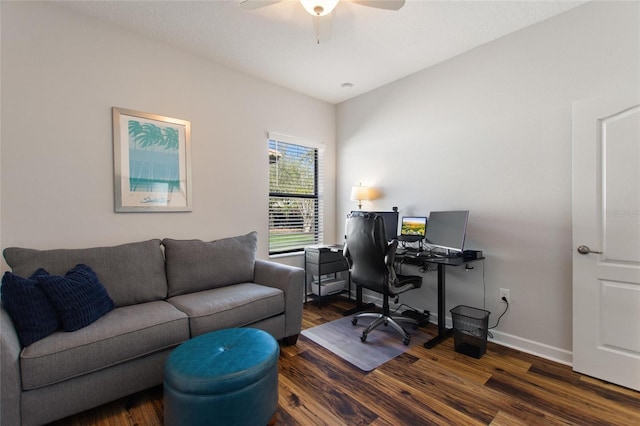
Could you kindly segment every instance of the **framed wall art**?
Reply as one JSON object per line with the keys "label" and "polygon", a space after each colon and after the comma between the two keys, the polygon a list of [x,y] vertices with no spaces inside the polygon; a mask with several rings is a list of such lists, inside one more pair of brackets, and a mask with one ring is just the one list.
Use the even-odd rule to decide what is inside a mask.
{"label": "framed wall art", "polygon": [[191,167],[190,144],[190,122],[183,120],[120,108],[112,107],[113,123],[115,206],[115,212],[184,212],[191,211]]}

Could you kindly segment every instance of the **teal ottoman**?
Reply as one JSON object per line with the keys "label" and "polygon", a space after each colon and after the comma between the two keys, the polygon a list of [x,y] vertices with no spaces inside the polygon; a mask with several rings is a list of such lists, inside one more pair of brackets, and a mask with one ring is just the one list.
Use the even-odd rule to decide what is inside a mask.
{"label": "teal ottoman", "polygon": [[277,367],[279,348],[277,341],[269,334],[261,330],[248,328],[233,328],[216,331],[198,336],[178,346],[169,356],[165,364],[164,379],[164,414],[166,426],[225,425],[249,425],[254,426],[267,425],[277,410],[278,400],[278,371]]}

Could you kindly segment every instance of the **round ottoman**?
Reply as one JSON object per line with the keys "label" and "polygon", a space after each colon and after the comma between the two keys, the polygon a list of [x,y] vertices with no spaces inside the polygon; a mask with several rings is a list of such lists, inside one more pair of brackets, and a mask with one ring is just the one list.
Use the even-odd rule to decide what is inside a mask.
{"label": "round ottoman", "polygon": [[164,414],[166,426],[187,425],[249,425],[254,426],[267,425],[277,410],[278,398],[278,372],[277,367],[279,348],[277,341],[269,334],[261,330],[248,328],[231,328],[203,334],[181,344],[169,356],[165,364],[164,379]]}

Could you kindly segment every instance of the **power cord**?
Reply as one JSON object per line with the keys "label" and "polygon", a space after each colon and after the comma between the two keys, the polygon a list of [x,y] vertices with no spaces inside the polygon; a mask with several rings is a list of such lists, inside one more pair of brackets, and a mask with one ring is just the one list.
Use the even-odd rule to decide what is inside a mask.
{"label": "power cord", "polygon": [[[505,315],[509,308],[509,303],[506,297],[504,297],[504,296],[500,299],[506,303],[506,306],[503,312],[498,318],[496,323],[493,327],[489,327],[488,330],[491,330],[497,328],[500,322],[501,318]],[[493,334],[490,332],[488,332],[488,336],[492,338],[493,338]]]}
{"label": "power cord", "polygon": [[487,310],[486,309],[486,288],[485,269],[485,261],[483,258],[482,263],[482,272],[483,292],[483,309]]}

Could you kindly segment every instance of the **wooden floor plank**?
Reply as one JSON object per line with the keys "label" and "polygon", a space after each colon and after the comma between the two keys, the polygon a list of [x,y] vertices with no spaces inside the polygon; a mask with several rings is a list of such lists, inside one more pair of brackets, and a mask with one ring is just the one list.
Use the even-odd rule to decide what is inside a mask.
{"label": "wooden floor plank", "polygon": [[279,379],[279,408],[277,414],[278,424],[292,424],[335,425],[347,425],[343,421],[324,406],[321,400],[313,398],[301,398],[300,394],[304,396],[307,392],[287,377],[283,375]]}
{"label": "wooden floor plank", "polygon": [[[570,367],[488,342],[486,354],[478,360],[455,352],[452,338],[429,350],[417,345],[371,372],[364,372],[307,338],[301,335],[295,346],[281,346],[279,362],[279,406],[273,421],[274,425],[360,425],[383,426],[414,425],[488,425],[499,426],[540,425],[601,425],[624,426],[640,424],[640,393],[576,373]],[[151,389],[56,422],[54,426],[162,426],[162,386]],[[353,306],[345,300],[333,297],[319,309],[315,302],[306,304],[303,313],[303,328],[309,328],[342,317],[343,310]],[[427,325],[426,332],[435,335],[435,326]],[[365,344],[356,336],[353,344]]]}
{"label": "wooden floor plank", "polygon": [[[347,424],[368,424],[376,418],[376,414],[354,397],[349,389],[353,388],[354,383],[362,379],[363,374],[358,372],[335,360],[329,360],[325,357],[316,357],[310,352],[301,353],[299,358],[303,358],[308,362],[301,362],[297,359],[288,359],[280,361],[280,375],[296,383],[300,390],[299,396],[302,401],[315,400]],[[351,381],[348,385],[346,381],[335,381],[330,379],[334,377],[349,377]]]}
{"label": "wooden floor plank", "polygon": [[[509,410],[512,406],[512,401],[504,395],[484,386],[487,376],[483,370],[478,371],[479,378],[467,377],[472,374],[468,371],[461,375],[456,372],[462,366],[457,364],[451,364],[447,361],[432,357],[427,359],[421,359],[415,364],[416,371],[411,376],[415,378],[409,383],[418,392],[434,395],[440,400],[460,413],[488,424],[500,409]],[[406,380],[404,372],[389,367],[390,374],[396,375],[398,380]],[[544,417],[544,412],[538,414]]]}
{"label": "wooden floor plank", "polygon": [[629,420],[634,418],[638,419],[639,412],[628,408],[614,401],[608,400],[582,387],[578,388],[561,382],[546,379],[534,374],[522,376],[503,373],[494,374],[487,383],[488,387],[495,389],[512,394],[519,395],[519,398],[534,402],[536,406],[542,406],[545,411],[559,415],[577,424],[585,417],[591,419],[592,424],[626,424]]}
{"label": "wooden floor plank", "polygon": [[492,372],[479,368],[471,362],[469,363],[453,362],[454,358],[445,358],[441,356],[437,357],[428,357],[425,355],[435,353],[431,350],[422,348],[418,350],[416,354],[420,361],[422,368],[430,368],[435,365],[448,371],[457,378],[472,382],[477,384],[482,385],[491,377]]}
{"label": "wooden floor plank", "polygon": [[[448,401],[444,400],[441,396],[428,391],[424,391],[416,389],[413,383],[407,382],[405,377],[389,374],[392,371],[383,371],[379,368],[367,377],[367,384],[377,389],[385,389],[385,394],[396,396],[392,400],[396,401],[398,405],[402,407],[402,410],[408,410],[414,413],[414,415],[419,414],[424,421],[420,422],[402,423],[403,424],[432,424],[444,425],[456,423],[467,425],[480,425],[487,424],[474,418],[474,417],[462,412]],[[388,419],[393,421],[397,416],[393,416]]]}

